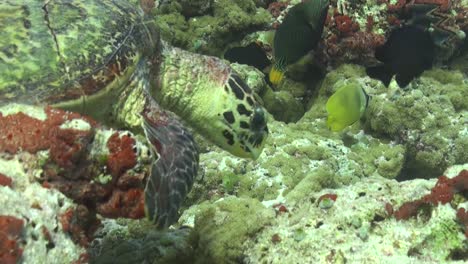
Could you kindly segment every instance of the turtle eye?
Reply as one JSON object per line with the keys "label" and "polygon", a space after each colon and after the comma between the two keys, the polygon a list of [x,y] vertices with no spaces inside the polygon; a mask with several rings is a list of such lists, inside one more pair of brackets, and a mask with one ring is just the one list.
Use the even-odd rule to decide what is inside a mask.
{"label": "turtle eye", "polygon": [[258,105],[254,107],[254,109],[250,122],[250,127],[252,131],[257,132],[263,132],[266,128],[266,122],[265,113],[263,109],[263,108]]}

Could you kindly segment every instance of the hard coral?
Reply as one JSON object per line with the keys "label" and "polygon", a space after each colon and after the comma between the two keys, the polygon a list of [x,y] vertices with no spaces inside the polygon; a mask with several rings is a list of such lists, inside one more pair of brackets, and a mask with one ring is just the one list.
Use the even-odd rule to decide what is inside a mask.
{"label": "hard coral", "polygon": [[24,223],[22,219],[11,216],[0,215],[0,263],[5,264],[12,264],[19,263],[22,255],[23,250],[19,247],[18,242],[22,232]]}
{"label": "hard coral", "polygon": [[[166,4],[161,4],[157,11],[157,17],[156,21],[163,37],[167,41],[176,46],[187,50],[210,55],[220,56],[224,53],[227,46],[234,42],[241,41],[242,37],[247,33],[264,28],[271,21],[271,14],[265,9],[256,7],[254,1],[248,0],[240,0],[236,1],[226,0],[218,0],[213,2],[210,9],[199,16],[186,19],[186,17],[182,14],[183,10],[177,1],[166,1]],[[202,3],[206,3],[209,1],[196,1]]]}

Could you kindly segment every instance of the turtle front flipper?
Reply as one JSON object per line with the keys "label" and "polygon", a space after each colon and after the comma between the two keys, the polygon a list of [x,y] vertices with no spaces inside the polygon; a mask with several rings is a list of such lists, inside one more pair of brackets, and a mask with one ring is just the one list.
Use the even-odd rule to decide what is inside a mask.
{"label": "turtle front flipper", "polygon": [[146,136],[153,148],[153,156],[155,157],[157,152],[159,158],[153,162],[150,175],[145,190],[145,209],[147,217],[155,223],[160,228],[166,228],[177,221],[179,216],[178,210],[187,194],[191,189],[194,179],[197,175],[199,160],[199,154],[197,146],[190,132],[184,128],[182,124],[174,117],[169,113],[161,110],[155,102],[149,102],[149,108],[145,109],[143,116],[144,122],[143,126]]}

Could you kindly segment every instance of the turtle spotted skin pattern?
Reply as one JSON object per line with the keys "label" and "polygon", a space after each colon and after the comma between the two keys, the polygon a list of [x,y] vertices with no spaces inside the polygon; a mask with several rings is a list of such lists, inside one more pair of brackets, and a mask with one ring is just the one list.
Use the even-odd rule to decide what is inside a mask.
{"label": "turtle spotted skin pattern", "polygon": [[130,129],[137,133],[144,133],[149,143],[153,148],[154,160],[145,191],[145,206],[148,217],[161,228],[168,227],[178,219],[180,205],[191,188],[198,169],[198,150],[191,134],[180,122],[179,117],[213,143],[235,155],[255,159],[261,152],[268,133],[265,113],[250,89],[234,70],[218,58],[194,54],[169,46],[162,41],[153,20],[139,8],[124,0],[93,1],[89,0],[6,0],[0,2],[0,61],[0,105],[16,102],[38,105],[48,105],[89,115],[109,126]]}

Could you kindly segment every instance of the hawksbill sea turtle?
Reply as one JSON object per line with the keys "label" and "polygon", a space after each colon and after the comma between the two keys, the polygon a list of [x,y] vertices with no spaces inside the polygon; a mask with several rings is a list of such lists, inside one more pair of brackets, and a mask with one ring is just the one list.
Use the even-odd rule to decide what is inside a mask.
{"label": "hawksbill sea turtle", "polygon": [[249,87],[230,66],[218,58],[191,53],[169,45],[162,40],[154,20],[139,7],[133,5],[126,0],[7,0],[0,2],[0,89],[0,106],[12,103],[47,105],[87,115],[111,127],[125,128],[138,133],[144,133],[153,150],[154,159],[145,190],[145,208],[147,216],[161,228],[165,228],[177,221],[179,207],[191,188],[198,169],[199,153],[194,139],[178,118],[183,120],[210,141],[236,156],[256,159],[261,152],[268,134],[266,113]]}

